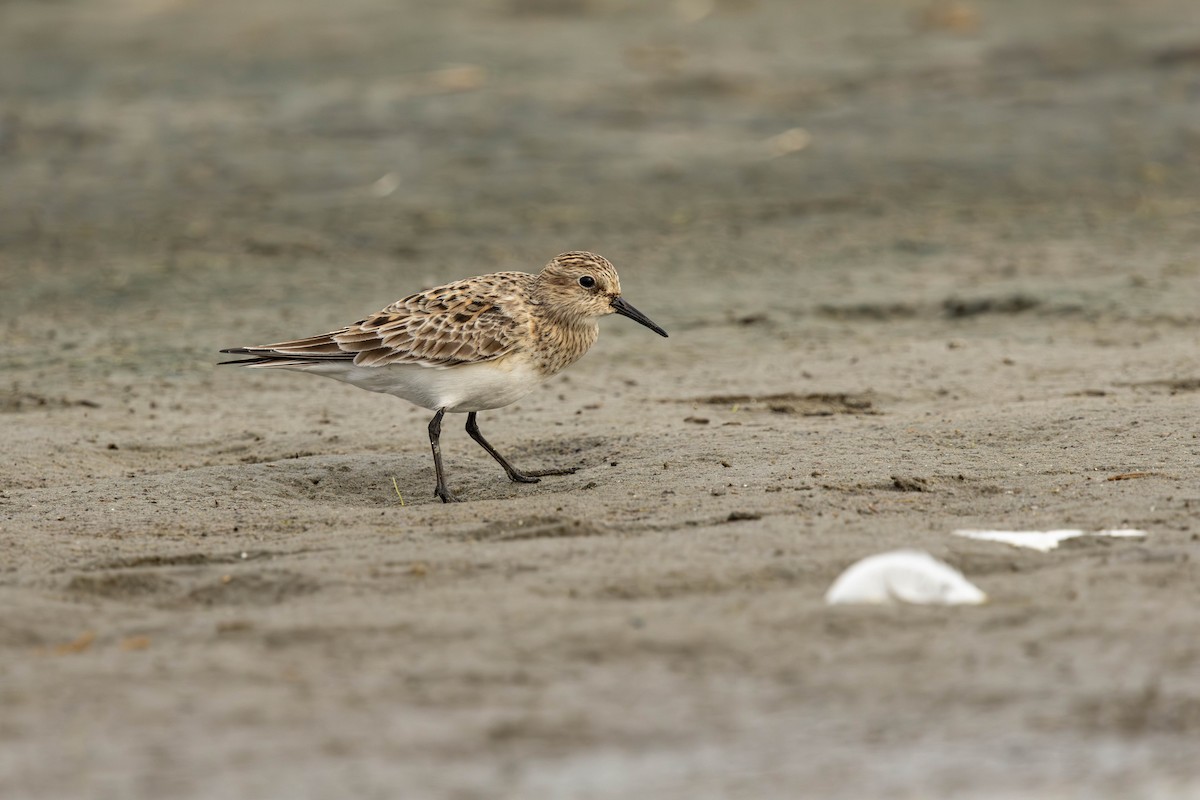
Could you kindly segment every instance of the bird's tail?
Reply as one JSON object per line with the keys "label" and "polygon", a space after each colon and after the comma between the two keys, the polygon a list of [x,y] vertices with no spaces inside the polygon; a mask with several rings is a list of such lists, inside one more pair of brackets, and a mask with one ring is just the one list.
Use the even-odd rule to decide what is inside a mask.
{"label": "bird's tail", "polygon": [[218,365],[235,365],[254,368],[299,368],[316,366],[334,359],[324,358],[315,358],[311,355],[291,355],[263,348],[243,348],[222,349],[218,352],[228,354],[247,355],[252,357],[243,359],[236,359],[218,362]]}

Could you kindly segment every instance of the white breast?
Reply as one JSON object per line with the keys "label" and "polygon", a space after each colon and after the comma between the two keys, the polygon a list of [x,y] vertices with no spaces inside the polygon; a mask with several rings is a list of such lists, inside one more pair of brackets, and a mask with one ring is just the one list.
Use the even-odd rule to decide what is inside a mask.
{"label": "white breast", "polygon": [[533,390],[544,379],[525,358],[511,357],[491,361],[440,368],[408,364],[395,364],[373,367],[365,367],[346,362],[332,362],[296,368],[300,371],[326,376],[371,391],[394,395],[427,409],[445,408],[451,412],[469,412],[498,408],[515,402]]}

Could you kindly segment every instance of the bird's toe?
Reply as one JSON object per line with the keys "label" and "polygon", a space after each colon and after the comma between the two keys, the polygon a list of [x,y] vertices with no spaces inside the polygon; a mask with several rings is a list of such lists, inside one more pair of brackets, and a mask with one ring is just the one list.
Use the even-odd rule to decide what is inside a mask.
{"label": "bird's toe", "polygon": [[437,487],[434,493],[443,503],[452,503],[461,502],[461,500],[457,497],[454,494],[444,487]]}

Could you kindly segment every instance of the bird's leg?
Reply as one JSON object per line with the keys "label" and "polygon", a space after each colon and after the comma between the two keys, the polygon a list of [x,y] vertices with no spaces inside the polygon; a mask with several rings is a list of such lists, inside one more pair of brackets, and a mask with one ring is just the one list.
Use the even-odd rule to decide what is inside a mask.
{"label": "bird's leg", "polygon": [[527,475],[519,471],[491,446],[483,436],[477,424],[477,412],[469,412],[466,424],[466,430],[470,437],[476,442],[503,467],[511,481],[515,482],[530,483],[537,483],[539,477]]}
{"label": "bird's leg", "polygon": [[436,474],[436,485],[434,494],[444,503],[459,502],[458,498],[454,496],[446,486],[439,444],[441,429],[441,422],[446,409],[444,407],[439,409],[430,422],[428,427]]}
{"label": "bird's leg", "polygon": [[537,483],[541,476],[573,474],[577,468],[559,470],[545,470],[528,473],[523,473],[510,464],[502,455],[497,452],[483,436],[478,426],[475,412],[469,412],[466,426],[466,430],[470,437],[474,440],[503,467],[511,481],[525,483]]}

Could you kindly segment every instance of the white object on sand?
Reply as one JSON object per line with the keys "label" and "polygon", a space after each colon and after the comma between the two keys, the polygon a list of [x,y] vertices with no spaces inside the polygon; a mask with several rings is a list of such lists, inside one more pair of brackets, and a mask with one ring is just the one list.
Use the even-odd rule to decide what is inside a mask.
{"label": "white object on sand", "polygon": [[1065,529],[1045,531],[1009,531],[964,529],[954,531],[954,535],[984,541],[991,541],[1047,552],[1056,549],[1062,541],[1082,536],[1091,536],[1125,538],[1143,538],[1147,535],[1145,531],[1134,529],[1112,529],[1089,532],[1077,529]]}
{"label": "white object on sand", "polygon": [[971,583],[957,570],[922,551],[910,550],[897,550],[867,557],[852,565],[842,573],[827,592],[825,599],[828,604],[889,604],[898,603],[948,605],[985,603],[987,595]]}

